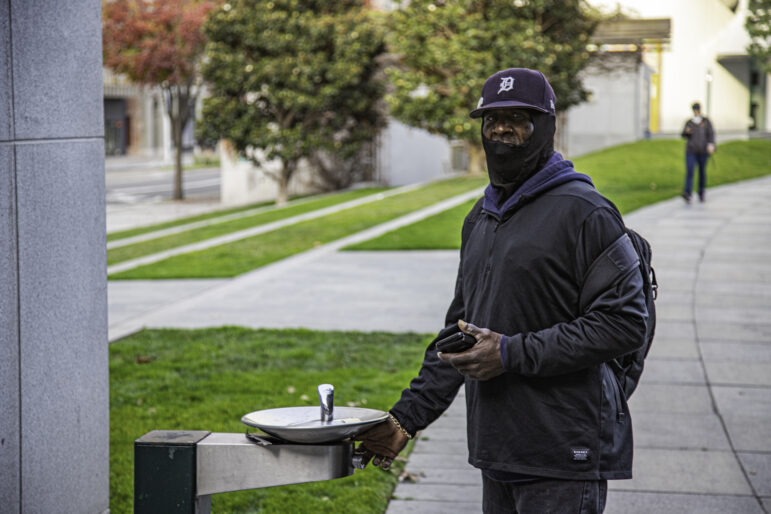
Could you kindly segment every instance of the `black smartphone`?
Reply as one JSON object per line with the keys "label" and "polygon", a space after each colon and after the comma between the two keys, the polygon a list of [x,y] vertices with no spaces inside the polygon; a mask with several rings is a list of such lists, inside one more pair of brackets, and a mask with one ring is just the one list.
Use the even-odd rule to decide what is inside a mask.
{"label": "black smartphone", "polygon": [[446,353],[458,353],[467,350],[476,344],[476,339],[471,335],[461,332],[457,332],[437,342],[436,347],[439,352]]}

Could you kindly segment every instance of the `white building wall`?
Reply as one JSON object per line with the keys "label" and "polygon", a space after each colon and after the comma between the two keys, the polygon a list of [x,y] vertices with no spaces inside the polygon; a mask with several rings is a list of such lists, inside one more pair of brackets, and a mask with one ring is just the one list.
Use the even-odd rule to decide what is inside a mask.
{"label": "white building wall", "polygon": [[[276,161],[270,162],[263,168],[255,167],[252,162],[237,155],[226,141],[220,141],[219,148],[221,177],[220,194],[221,202],[225,205],[240,205],[275,200],[278,195],[278,183],[264,171],[278,172],[280,164]],[[289,196],[319,192],[312,182],[312,173],[306,162],[302,161],[290,180],[289,191]]]}
{"label": "white building wall", "polygon": [[[649,79],[646,66],[627,62],[627,66],[607,67],[590,66],[584,73],[584,86],[591,94],[587,101],[572,108],[568,111],[565,124],[566,148],[562,149],[568,157],[574,157],[614,145],[635,141],[644,137],[648,122],[647,117],[648,105],[647,88]],[[626,59],[635,59],[632,55]],[[624,59],[620,55],[616,59]]]}
{"label": "white building wall", "polygon": [[771,133],[771,74],[766,74],[765,91],[765,130]]}
{"label": "white building wall", "polygon": [[[660,120],[660,133],[679,133],[686,119],[691,115],[690,106],[694,101],[700,102],[707,115],[713,120],[717,130],[725,132],[746,131],[749,126],[749,104],[748,73],[739,66],[730,66],[731,71],[718,61],[719,53],[726,48],[727,40],[736,38],[738,30],[742,30],[746,0],[742,0],[735,14],[721,0],[590,0],[593,5],[611,10],[620,5],[623,11],[632,16],[644,18],[670,18],[672,23],[671,44],[662,54]],[[656,54],[648,53],[645,60],[655,71],[657,64]],[[712,76],[710,97],[708,102],[708,73]],[[730,48],[743,48],[734,42]],[[735,76],[732,72],[738,72],[740,76]]]}
{"label": "white building wall", "polygon": [[377,174],[377,180],[385,184],[394,186],[432,180],[447,176],[453,173],[450,163],[451,157],[451,147],[446,137],[430,134],[423,130],[409,127],[391,118],[387,127],[382,131],[378,151]]}

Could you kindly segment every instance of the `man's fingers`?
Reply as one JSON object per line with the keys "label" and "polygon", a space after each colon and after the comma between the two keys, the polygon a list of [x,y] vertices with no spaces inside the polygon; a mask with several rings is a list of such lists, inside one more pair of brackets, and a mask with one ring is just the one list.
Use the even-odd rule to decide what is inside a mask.
{"label": "man's fingers", "polygon": [[480,331],[479,328],[472,324],[466,322],[462,320],[458,320],[458,327],[465,333],[476,336],[478,335]]}
{"label": "man's fingers", "polygon": [[380,455],[376,455],[372,460],[372,464],[376,467],[379,467],[384,470],[388,470],[392,464],[394,459],[390,457]]}
{"label": "man's fingers", "polygon": [[481,350],[479,343],[478,344],[462,352],[450,354],[444,360],[454,366],[463,365],[470,363],[476,363],[479,359],[479,354]]}

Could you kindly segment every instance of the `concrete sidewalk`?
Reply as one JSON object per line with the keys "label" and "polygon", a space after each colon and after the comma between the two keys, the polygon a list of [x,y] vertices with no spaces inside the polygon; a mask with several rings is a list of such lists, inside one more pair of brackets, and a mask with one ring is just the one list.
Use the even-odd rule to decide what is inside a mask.
{"label": "concrete sidewalk", "polygon": [[[687,206],[679,198],[650,207],[626,217],[627,223],[651,241],[660,285],[657,334],[641,385],[629,403],[635,427],[635,479],[612,483],[606,512],[614,514],[663,512],[692,513],[761,513],[771,508],[771,315],[771,177],[709,190],[707,203]],[[458,260],[457,252],[316,252],[225,281],[130,281],[109,283],[111,341],[122,326],[126,333],[140,327],[195,327],[234,324],[246,326],[435,332],[441,325],[452,292]],[[461,395],[448,412],[422,433],[407,468],[418,481],[399,483],[388,512],[481,512],[481,478],[466,462],[464,403]]]}

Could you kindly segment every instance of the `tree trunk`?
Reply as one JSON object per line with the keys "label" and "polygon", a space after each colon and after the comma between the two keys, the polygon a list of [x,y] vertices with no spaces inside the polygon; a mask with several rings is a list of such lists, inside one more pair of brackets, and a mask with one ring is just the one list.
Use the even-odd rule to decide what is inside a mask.
{"label": "tree trunk", "polygon": [[172,133],[172,138],[175,148],[175,165],[173,199],[180,200],[184,199],[183,182],[183,172],[182,161],[183,151],[182,142],[184,129],[192,114],[194,99],[198,96],[194,92],[192,81],[184,85],[173,85],[165,87],[164,90],[168,97],[166,104],[167,113],[171,121]]}
{"label": "tree trunk", "polygon": [[565,130],[567,119],[566,111],[559,111],[556,116],[556,128],[554,140],[554,145],[555,151],[559,152],[564,155],[567,155],[568,148],[567,147],[567,134]]}
{"label": "tree trunk", "polygon": [[182,150],[182,127],[178,126],[181,121],[178,115],[177,120],[172,120],[172,123],[178,127],[174,131],[175,157],[174,190],[173,195],[174,200],[181,200],[184,198],[183,183]]}
{"label": "tree trunk", "polygon": [[278,194],[276,200],[276,205],[285,205],[288,201],[288,187],[289,181],[294,170],[294,165],[284,162],[278,178]]}
{"label": "tree trunk", "polygon": [[483,147],[479,144],[470,141],[466,141],[466,149],[469,157],[468,172],[471,175],[482,175],[486,174],[486,161]]}

